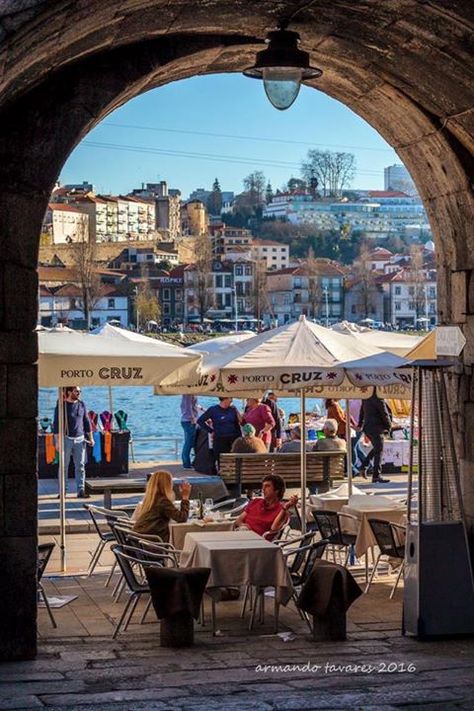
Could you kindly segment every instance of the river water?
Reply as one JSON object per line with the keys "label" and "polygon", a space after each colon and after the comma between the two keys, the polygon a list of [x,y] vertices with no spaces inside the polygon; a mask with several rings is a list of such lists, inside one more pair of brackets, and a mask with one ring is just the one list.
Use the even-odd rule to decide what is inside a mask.
{"label": "river water", "polygon": [[[134,438],[149,437],[183,437],[180,422],[180,396],[154,396],[152,387],[116,387],[112,389],[113,411],[124,410],[128,415],[127,424]],[[174,458],[172,446],[165,442],[144,442],[136,441],[133,446],[136,460],[156,459],[159,455]],[[88,409],[99,413],[109,409],[109,389],[102,387],[83,387],[81,396]],[[39,416],[52,418],[57,398],[57,388],[39,388]],[[280,398],[279,405],[285,412],[287,417],[292,413],[299,413],[300,405],[298,398]],[[306,411],[309,412],[316,408],[319,412],[324,413],[323,400],[307,398]],[[205,408],[219,401],[216,397],[198,397],[198,403]],[[240,399],[234,399],[234,403],[242,412],[244,402]]]}

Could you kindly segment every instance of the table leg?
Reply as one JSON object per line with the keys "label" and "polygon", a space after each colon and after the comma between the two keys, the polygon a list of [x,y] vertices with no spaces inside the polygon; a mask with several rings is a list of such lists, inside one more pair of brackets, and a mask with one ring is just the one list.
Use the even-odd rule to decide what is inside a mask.
{"label": "table leg", "polygon": [[274,608],[275,628],[275,634],[279,633],[278,632],[279,624],[279,605],[277,592],[277,588],[275,588]]}
{"label": "table leg", "polygon": [[104,508],[109,509],[113,508],[112,507],[112,503],[111,490],[109,489],[105,489],[104,492]]}

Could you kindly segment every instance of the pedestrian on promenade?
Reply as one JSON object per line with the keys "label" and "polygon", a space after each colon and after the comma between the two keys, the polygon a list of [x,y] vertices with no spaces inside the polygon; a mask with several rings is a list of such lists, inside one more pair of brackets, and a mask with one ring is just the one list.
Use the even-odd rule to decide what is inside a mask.
{"label": "pedestrian on promenade", "polygon": [[194,448],[196,431],[196,424],[200,407],[196,395],[183,395],[181,399],[181,425],[184,432],[184,441],[182,451],[182,463],[184,469],[192,469],[191,456],[191,452]]}
{"label": "pedestrian on promenade", "polygon": [[212,448],[217,467],[219,469],[219,460],[220,454],[230,452],[234,441],[241,436],[241,430],[240,426],[241,418],[237,409],[232,403],[232,397],[219,397],[219,403],[208,408],[198,419],[197,424],[203,429],[212,435]]}
{"label": "pedestrian on promenade", "polygon": [[[64,409],[64,425],[65,429],[63,442],[65,474],[65,489],[67,494],[68,471],[71,455],[73,460],[76,484],[78,498],[87,498],[85,491],[85,479],[86,445],[94,446],[89,418],[85,404],[80,399],[81,390],[78,386],[64,387],[64,397],[62,402]],[[53,431],[56,436],[56,446],[59,446],[59,415],[57,402],[54,415]]]}
{"label": "pedestrian on promenade", "polygon": [[268,451],[271,441],[272,431],[275,426],[275,422],[270,409],[267,405],[263,404],[260,398],[247,398],[247,404],[242,421],[243,424],[252,424],[256,430],[256,434],[264,443]]}
{"label": "pedestrian on promenade", "polygon": [[280,410],[277,403],[277,397],[273,391],[268,391],[266,398],[262,399],[262,404],[268,406],[275,421],[275,425],[271,431],[271,439],[269,452],[278,451],[282,444],[282,420],[280,414]]}
{"label": "pedestrian on promenade", "polygon": [[360,468],[355,476],[360,475],[364,478],[367,478],[366,469],[373,458],[373,464],[372,483],[388,483],[390,480],[382,478],[382,462],[384,446],[384,434],[390,432],[392,424],[390,411],[384,400],[378,397],[374,387],[374,393],[370,398],[362,400],[362,403],[359,420],[359,427],[371,442],[372,448],[362,461]]}

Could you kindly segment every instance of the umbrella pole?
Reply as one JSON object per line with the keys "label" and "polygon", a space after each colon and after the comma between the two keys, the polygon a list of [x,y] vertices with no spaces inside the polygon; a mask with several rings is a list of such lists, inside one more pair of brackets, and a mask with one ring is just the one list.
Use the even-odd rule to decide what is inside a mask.
{"label": "umbrella pole", "polygon": [[346,421],[346,460],[347,466],[348,488],[348,493],[349,497],[352,496],[352,453],[351,432],[350,417],[349,400],[346,399],[345,403]]}
{"label": "umbrella pole", "polygon": [[65,421],[65,403],[63,397],[63,387],[58,388],[58,421],[59,439],[58,443],[59,455],[58,481],[59,485],[60,511],[60,552],[61,570],[63,573],[66,569],[66,527],[65,504],[65,486],[66,480],[64,448]]}
{"label": "umbrella pole", "polygon": [[300,439],[301,447],[301,529],[303,536],[306,532],[306,489],[307,485],[306,448],[306,424],[305,420],[306,406],[306,394],[304,389],[301,389],[300,394],[301,420],[300,424],[301,430],[301,441]]}

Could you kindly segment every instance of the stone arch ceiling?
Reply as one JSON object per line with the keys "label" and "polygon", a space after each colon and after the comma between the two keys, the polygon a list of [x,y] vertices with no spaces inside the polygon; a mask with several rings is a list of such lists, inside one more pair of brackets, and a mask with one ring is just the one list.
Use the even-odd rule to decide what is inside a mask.
{"label": "stone arch ceiling", "polygon": [[[474,19],[474,2],[467,0],[339,0],[292,1],[206,0],[191,2],[183,0],[62,0],[7,0],[0,5],[0,101],[8,104],[61,71],[111,50],[128,50],[130,56],[146,41],[154,48],[167,46],[166,60],[151,51],[148,70],[142,77],[136,77],[85,126],[82,134],[111,110],[140,92],[167,82],[201,73],[240,71],[251,63],[262,39],[281,17],[293,16],[292,27],[301,33],[303,47],[325,74],[313,85],[348,106],[375,127],[396,150],[412,173],[424,199],[438,237],[444,236],[442,261],[474,267],[474,246],[464,238],[466,214],[474,214],[474,201],[472,192],[474,133],[474,63],[472,59]],[[443,225],[450,234],[439,235]]]}

